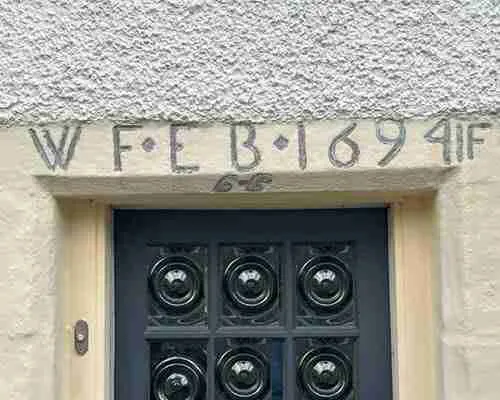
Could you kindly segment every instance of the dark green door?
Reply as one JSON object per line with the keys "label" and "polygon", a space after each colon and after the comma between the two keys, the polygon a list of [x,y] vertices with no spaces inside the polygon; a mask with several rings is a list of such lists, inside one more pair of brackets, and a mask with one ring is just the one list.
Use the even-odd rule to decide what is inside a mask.
{"label": "dark green door", "polygon": [[116,210],[114,214],[115,294],[115,399],[120,400],[278,400],[388,400],[392,399],[386,209],[342,210],[277,210],[226,211]]}

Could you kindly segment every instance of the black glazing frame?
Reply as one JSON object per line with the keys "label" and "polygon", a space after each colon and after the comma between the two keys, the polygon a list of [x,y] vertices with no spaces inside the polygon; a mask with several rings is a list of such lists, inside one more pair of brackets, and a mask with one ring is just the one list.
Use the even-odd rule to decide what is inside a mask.
{"label": "black glazing frame", "polygon": [[[117,326],[116,333],[115,385],[118,389],[116,400],[131,400],[137,398],[148,398],[149,388],[150,357],[149,352],[151,342],[183,338],[207,340],[207,400],[216,400],[215,351],[215,341],[222,338],[246,337],[283,339],[283,376],[284,399],[291,400],[298,399],[296,391],[297,386],[295,340],[303,337],[328,338],[350,338],[354,339],[353,362],[353,375],[356,400],[371,400],[370,382],[374,373],[379,377],[383,375],[385,381],[376,385],[378,392],[383,393],[385,399],[392,399],[390,357],[390,330],[389,321],[386,214],[384,209],[365,210],[263,211],[146,211],[124,210],[115,211],[116,265],[117,270],[116,307]],[[354,256],[349,267],[354,276],[354,292],[357,299],[359,290],[355,271],[359,264],[374,259],[379,263],[378,271],[384,273],[377,285],[382,284],[385,298],[380,301],[378,312],[381,318],[363,323],[371,318],[356,312],[359,325],[351,327],[319,326],[296,327],[294,323],[297,293],[291,290],[282,290],[280,294],[285,321],[284,326],[259,326],[250,328],[246,326],[221,326],[219,322],[221,272],[219,266],[219,246],[231,244],[275,244],[281,251],[282,266],[281,271],[282,285],[286,288],[296,288],[297,269],[293,259],[293,246],[306,243],[347,242],[353,243]],[[196,244],[207,245],[209,262],[207,300],[208,310],[208,326],[147,326],[147,316],[136,307],[133,312],[126,312],[123,302],[124,294],[140,284],[140,278],[131,286],[129,282],[121,287],[120,268],[130,269],[132,265],[141,265],[147,270],[154,257],[171,243]],[[367,352],[366,338],[362,343],[362,352],[358,341],[362,332],[368,332],[382,322],[383,328],[378,328],[377,340],[384,349],[383,359],[376,365],[372,359],[368,368],[364,365],[360,355]],[[134,344],[140,355],[135,366],[130,366],[123,354]],[[149,292],[140,291],[140,302],[146,311]],[[239,220],[249,223],[251,227],[236,223],[232,229],[226,225]],[[128,340],[123,338],[128,334],[121,329],[135,331]],[[299,222],[293,231],[289,222],[294,219]],[[137,379],[131,390],[127,389],[130,379]],[[366,299],[367,282],[360,282]],[[127,254],[124,246],[138,250]],[[125,320],[134,319],[133,327]],[[168,226],[179,228],[175,233]],[[369,255],[374,249],[377,256]],[[330,222],[336,229],[329,229]],[[137,325],[144,328],[139,332]]]}

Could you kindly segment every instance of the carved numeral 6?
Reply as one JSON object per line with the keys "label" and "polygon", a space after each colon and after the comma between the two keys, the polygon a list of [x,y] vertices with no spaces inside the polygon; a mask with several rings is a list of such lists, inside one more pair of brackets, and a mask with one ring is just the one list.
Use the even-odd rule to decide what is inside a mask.
{"label": "carved numeral 6", "polygon": [[238,179],[237,175],[225,175],[219,179],[215,185],[213,189],[214,192],[223,192],[221,193],[229,192],[232,190],[235,184],[238,184]]}
{"label": "carved numeral 6", "polygon": [[[329,158],[331,163],[335,166],[341,168],[349,168],[353,166],[358,162],[360,153],[360,149],[358,144],[353,140],[349,136],[353,131],[357,125],[356,123],[352,123],[347,127],[338,135],[333,139],[329,147]],[[343,143],[350,147],[351,151],[351,155],[350,159],[346,161],[342,161],[338,159],[337,152],[337,146],[339,143]]]}

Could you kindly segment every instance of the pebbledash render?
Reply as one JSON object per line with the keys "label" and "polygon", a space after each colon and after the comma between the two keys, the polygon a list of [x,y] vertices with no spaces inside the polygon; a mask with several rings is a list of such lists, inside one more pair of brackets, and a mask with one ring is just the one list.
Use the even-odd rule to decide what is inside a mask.
{"label": "pebbledash render", "polygon": [[[0,183],[0,261],[0,399],[114,400],[113,381],[112,243],[110,211],[113,207],[142,208],[349,208],[387,206],[390,210],[391,314],[394,400],[497,400],[500,392],[500,87],[499,83],[500,3],[494,0],[356,1],[301,0],[233,1],[194,0],[97,2],[48,0],[37,2],[0,1]],[[79,318],[88,322],[88,353],[77,354],[75,324]]]}

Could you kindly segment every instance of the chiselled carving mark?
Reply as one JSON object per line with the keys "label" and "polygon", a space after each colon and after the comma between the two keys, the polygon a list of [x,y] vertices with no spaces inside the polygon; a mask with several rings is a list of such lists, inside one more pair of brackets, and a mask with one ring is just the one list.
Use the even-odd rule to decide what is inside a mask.
{"label": "chiselled carving mark", "polygon": [[240,164],[238,154],[238,137],[235,124],[230,129],[231,139],[231,156],[232,166],[239,172],[246,172],[250,171],[259,165],[261,161],[261,155],[259,149],[255,146],[256,134],[256,128],[252,125],[247,125],[246,128],[248,131],[248,135],[246,139],[242,144],[242,147],[249,149],[253,156],[253,160],[250,164],[244,165]]}
{"label": "chiselled carving mark", "polygon": [[[424,134],[424,138],[430,143],[437,143],[443,146],[442,150],[442,154],[443,160],[447,165],[451,163],[450,149],[451,145],[451,131],[450,122],[446,119],[442,119],[433,127],[429,131]],[[436,136],[435,133],[443,126],[443,136]]]}
{"label": "chiselled carving mark", "polygon": [[389,151],[377,164],[382,167],[387,165],[396,157],[403,147],[405,143],[406,139],[406,129],[402,120],[397,123],[399,129],[397,137],[388,137],[384,135],[381,121],[376,123],[376,136],[379,141],[384,144],[389,144],[393,145]]}
{"label": "chiselled carving mark", "polygon": [[179,165],[178,162],[177,156],[184,148],[183,144],[178,141],[178,136],[177,136],[180,126],[171,125],[170,130],[170,152],[171,168],[173,172],[178,173],[190,173],[198,171],[200,169],[199,165]]}
{"label": "chiselled carving mark", "polygon": [[[482,145],[488,145],[487,141],[493,131],[487,132],[493,125],[489,122],[471,121],[460,120],[452,123],[449,118],[442,118],[427,130],[419,133],[427,143],[441,145],[437,149],[442,151],[442,162],[449,165],[454,160],[459,163],[477,158]],[[237,175],[226,175],[215,185],[214,190],[220,192],[230,191],[237,186],[242,186],[247,191],[262,191],[273,180],[268,174],[256,174],[250,179],[240,179],[237,174],[254,170],[262,161],[261,149],[255,144],[257,135],[255,126],[251,124],[230,126],[230,139],[231,165]],[[63,125],[61,133],[54,133],[44,126],[38,129],[30,128],[28,132],[40,157],[49,170],[61,169],[66,170],[74,157],[75,151],[80,139],[82,129],[80,125],[73,128]],[[376,163],[381,167],[385,167],[398,157],[405,146],[408,135],[404,121],[387,119],[376,122],[374,133],[381,147],[387,145],[387,153]],[[334,137],[328,146],[328,157],[331,164],[339,168],[351,168],[359,162],[361,145],[354,139],[352,134],[357,126],[356,122],[352,122]],[[140,144],[139,150],[149,153],[159,149],[158,139],[150,136],[132,146],[132,137],[124,133],[141,129],[142,125],[131,124],[117,125],[112,128],[113,141],[114,171],[122,171],[122,158],[126,152],[131,151]],[[173,173],[189,173],[200,170],[200,166],[195,163],[188,163],[184,161],[184,165],[179,165],[179,156],[185,149],[179,130],[185,127],[187,133],[190,126],[174,124],[169,127],[170,143],[170,166]],[[301,170],[307,169],[306,132],[303,122],[297,122],[298,165]],[[294,138],[281,133],[275,133],[272,137],[271,147],[281,151],[288,149]],[[391,130],[385,127],[393,123]]]}
{"label": "chiselled carving mark", "polygon": [[112,130],[113,134],[114,156],[114,171],[122,171],[122,163],[121,154],[126,151],[132,151],[132,145],[121,145],[121,133],[125,131],[132,131],[137,130],[142,128],[142,125],[130,124],[132,125],[115,125]]}
{"label": "chiselled carving mark", "polygon": [[[466,144],[467,150],[467,158],[472,161],[475,157],[474,149],[476,145],[481,145],[485,143],[485,139],[475,135],[476,129],[488,129],[492,127],[491,123],[483,122],[479,122],[477,123],[470,123],[467,127],[467,134],[465,138],[464,137],[463,127],[461,123],[457,123],[455,132],[456,144],[455,154],[459,163],[463,161],[464,157],[464,144]],[[430,143],[437,143],[443,146],[442,156],[445,163],[448,164],[452,163],[451,156],[451,150],[453,145],[451,125],[449,119],[442,119],[423,136]],[[443,127],[443,133],[440,137],[435,133]]]}
{"label": "chiselled carving mark", "polygon": [[282,151],[287,148],[289,144],[289,140],[284,136],[280,134],[273,142],[274,147],[281,151]]}
{"label": "chiselled carving mark", "polygon": [[305,127],[303,123],[299,123],[298,126],[298,154],[299,166],[301,170],[302,170],[306,169],[307,165],[306,141]]}
{"label": "chiselled carving mark", "polygon": [[238,181],[238,176],[234,174],[229,174],[221,177],[216,183],[213,189],[214,192],[218,192],[222,193],[231,191],[233,187]]}
{"label": "chiselled carving mark", "polygon": [[64,126],[63,131],[57,146],[54,141],[49,130],[46,128],[42,129],[44,139],[45,139],[48,149],[52,156],[51,158],[42,143],[35,129],[31,128],[28,130],[34,144],[35,148],[49,170],[54,171],[58,165],[61,169],[66,170],[74,156],[75,150],[80,138],[82,130],[80,124],[74,128],[74,130],[68,147],[66,146],[70,130],[69,126]]}
{"label": "chiselled carving mark", "polygon": [[463,161],[464,151],[464,143],[463,130],[462,126],[459,122],[456,127],[456,138],[457,142],[456,153],[457,160],[458,162],[462,162]]}
{"label": "chiselled carving mark", "polygon": [[260,192],[265,190],[267,186],[272,183],[272,175],[264,173],[259,173],[252,176],[247,180],[241,180],[238,182],[241,186],[245,186],[246,191],[255,192]]}
{"label": "chiselled carving mark", "polygon": [[[339,135],[335,136],[330,145],[328,153],[330,162],[335,166],[341,168],[349,168],[353,166],[358,162],[360,153],[360,149],[358,144],[348,136],[353,132],[357,125],[356,123],[352,123],[342,131]],[[351,148],[351,158],[346,161],[342,161],[338,159],[336,152],[338,143],[342,142]]]}
{"label": "chiselled carving mark", "polygon": [[467,129],[467,141],[468,139],[467,148],[467,154],[469,159],[472,160],[474,159],[474,145],[484,144],[485,139],[474,136],[475,129],[489,129],[492,125],[489,123],[470,123]]}
{"label": "chiselled carving mark", "polygon": [[238,175],[234,174],[229,174],[225,175],[218,180],[214,186],[213,191],[221,193],[228,192],[232,191],[236,187],[241,187],[244,191],[253,192],[260,192],[265,190],[272,182],[272,175],[265,173],[258,173],[251,176],[247,179],[241,179]]}
{"label": "chiselled carving mark", "polygon": [[141,145],[144,151],[149,153],[150,152],[154,150],[156,146],[156,143],[154,139],[150,137],[146,137],[148,138],[145,138]]}

